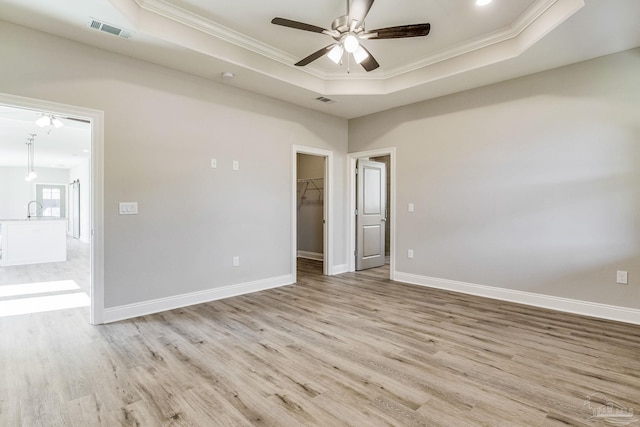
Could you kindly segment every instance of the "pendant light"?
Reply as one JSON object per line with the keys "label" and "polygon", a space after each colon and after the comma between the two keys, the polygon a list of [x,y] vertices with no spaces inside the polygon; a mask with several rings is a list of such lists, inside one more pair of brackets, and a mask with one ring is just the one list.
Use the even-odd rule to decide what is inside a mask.
{"label": "pendant light", "polygon": [[27,146],[27,152],[28,156],[27,165],[27,174],[25,178],[26,181],[31,181],[37,178],[37,174],[34,169],[34,141],[36,134],[30,134],[31,136],[26,144]]}

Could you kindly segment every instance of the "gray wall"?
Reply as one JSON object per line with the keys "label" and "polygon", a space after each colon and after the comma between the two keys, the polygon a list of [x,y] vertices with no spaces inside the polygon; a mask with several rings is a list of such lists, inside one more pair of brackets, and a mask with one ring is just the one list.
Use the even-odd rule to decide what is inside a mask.
{"label": "gray wall", "polygon": [[[105,112],[104,172],[105,306],[111,307],[292,274],[292,208],[291,189],[295,178],[292,173],[292,146],[296,144],[335,151],[334,263],[345,264],[345,217],[344,168],[347,149],[347,121],[182,73],[0,21],[0,92],[97,109]],[[118,216],[119,201],[138,201],[140,214],[136,216]],[[231,171],[232,160],[240,161],[240,171]],[[240,267],[232,268],[232,258],[240,255]],[[210,158],[218,159],[218,169],[210,169]]]}
{"label": "gray wall", "polygon": [[[323,254],[323,208],[324,200],[323,196],[324,186],[324,180],[315,180],[311,183],[307,184],[303,182],[299,183],[297,187],[297,194],[298,198],[297,203],[297,250],[319,254]],[[325,172],[325,157],[302,154],[297,154],[297,179],[324,178]]]}
{"label": "gray wall", "polygon": [[[353,152],[397,146],[397,271],[413,274],[640,309],[640,124],[640,48],[582,63],[353,120],[349,124],[349,150]],[[629,286],[615,285],[616,270],[628,270],[630,282]],[[416,251],[413,261],[406,258],[407,248]],[[415,203],[415,214],[407,213],[407,203]]]}

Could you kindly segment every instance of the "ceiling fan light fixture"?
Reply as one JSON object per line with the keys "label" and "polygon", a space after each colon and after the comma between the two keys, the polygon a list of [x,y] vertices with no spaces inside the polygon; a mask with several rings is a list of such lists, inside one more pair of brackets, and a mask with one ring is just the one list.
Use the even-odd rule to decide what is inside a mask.
{"label": "ceiling fan light fixture", "polygon": [[358,47],[353,53],[354,58],[357,64],[361,64],[364,60],[368,58],[369,56],[368,52],[361,46],[358,46]]}
{"label": "ceiling fan light fixture", "polygon": [[330,51],[327,55],[329,59],[335,63],[335,64],[339,64],[342,58],[343,53],[344,51],[343,47],[339,44],[336,44]]}
{"label": "ceiling fan light fixture", "polygon": [[360,46],[358,39],[354,34],[347,34],[343,40],[344,49],[349,53],[354,53]]}

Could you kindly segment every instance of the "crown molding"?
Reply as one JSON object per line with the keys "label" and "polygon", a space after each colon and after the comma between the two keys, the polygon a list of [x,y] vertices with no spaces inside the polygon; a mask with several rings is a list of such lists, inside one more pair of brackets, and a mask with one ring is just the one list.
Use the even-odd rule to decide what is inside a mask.
{"label": "crown molding", "polygon": [[[305,67],[294,67],[297,58],[272,46],[247,36],[173,4],[168,0],[110,0],[114,6],[124,14],[134,18],[139,30],[147,31],[156,36],[220,59],[296,86],[325,95],[386,94],[408,89],[415,86],[516,57],[532,46],[545,35],[566,20],[585,5],[584,0],[540,0],[534,3],[509,26],[495,32],[453,46],[411,63],[366,74],[360,73],[351,74],[328,72],[312,65]],[[199,47],[203,43],[189,38],[181,29],[214,38],[219,44],[213,43],[204,51]],[[149,24],[158,18],[167,20],[174,24],[160,34],[159,28]],[[220,41],[225,45],[223,55],[213,45],[220,46]],[[255,55],[248,58],[247,51]]]}
{"label": "crown molding", "polygon": [[234,45],[277,61],[289,64],[297,60],[291,55],[285,52],[210,20],[178,6],[172,4],[165,0],[132,0],[137,4],[140,9],[166,18],[207,34]]}

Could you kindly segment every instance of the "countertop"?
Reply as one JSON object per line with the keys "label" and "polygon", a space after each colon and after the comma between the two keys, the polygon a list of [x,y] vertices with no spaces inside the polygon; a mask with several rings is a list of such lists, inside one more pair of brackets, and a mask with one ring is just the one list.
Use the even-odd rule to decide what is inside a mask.
{"label": "countertop", "polygon": [[31,218],[0,218],[0,222],[9,222],[28,221],[64,221],[68,220],[65,218],[43,217],[33,217]]}

